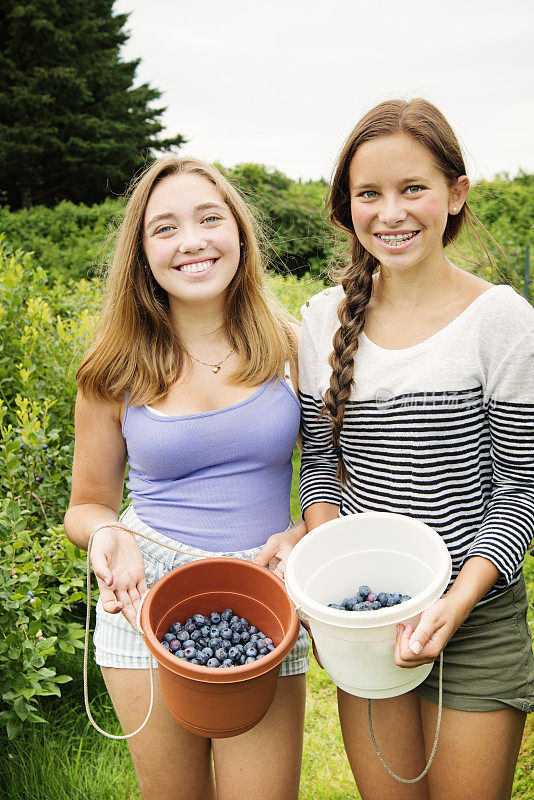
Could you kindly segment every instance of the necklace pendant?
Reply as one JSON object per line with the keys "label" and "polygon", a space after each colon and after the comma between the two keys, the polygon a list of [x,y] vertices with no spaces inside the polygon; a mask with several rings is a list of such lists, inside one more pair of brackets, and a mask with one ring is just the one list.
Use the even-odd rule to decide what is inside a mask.
{"label": "necklace pendant", "polygon": [[212,367],[212,372],[216,374],[221,369],[221,365],[219,364]]}

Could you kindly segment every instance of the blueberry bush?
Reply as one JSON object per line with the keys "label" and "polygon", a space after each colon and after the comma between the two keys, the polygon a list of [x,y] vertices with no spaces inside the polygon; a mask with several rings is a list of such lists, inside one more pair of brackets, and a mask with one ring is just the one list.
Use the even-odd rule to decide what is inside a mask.
{"label": "blueberry bush", "polygon": [[83,630],[81,619],[72,614],[77,604],[85,600],[84,556],[65,538],[61,524],[68,500],[73,446],[73,403],[74,399],[73,358],[91,324],[90,308],[95,288],[83,281],[76,286],[59,283],[49,288],[46,274],[28,254],[13,250],[0,238],[0,498],[0,723],[6,727],[10,738],[15,737],[26,723],[42,721],[36,712],[36,697],[60,693],[60,685],[71,678],[57,672],[57,656],[60,651],[71,653],[82,646]]}

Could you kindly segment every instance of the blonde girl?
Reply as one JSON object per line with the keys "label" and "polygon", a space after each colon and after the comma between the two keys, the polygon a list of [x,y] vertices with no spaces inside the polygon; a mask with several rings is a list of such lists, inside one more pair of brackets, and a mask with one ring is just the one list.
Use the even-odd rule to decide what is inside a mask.
{"label": "blonde girl", "polygon": [[[70,540],[84,549],[96,527],[91,556],[100,592],[94,641],[96,657],[124,731],[134,731],[145,716],[148,694],[148,656],[134,628],[139,600],[146,588],[172,567],[216,553],[270,563],[282,576],[288,551],[306,530],[301,523],[291,528],[289,505],[292,453],[299,427],[300,410],[296,396],[296,329],[267,297],[260,254],[250,213],[240,196],[216,168],[194,159],[171,156],[157,160],[138,180],[129,199],[119,233],[97,334],[79,369],[72,493],[64,524]],[[265,718],[252,731],[233,738],[210,741],[180,728],[166,707],[157,685],[154,709],[148,725],[129,742],[143,800],[166,797],[206,800],[252,797],[294,800],[298,794],[303,726],[308,645],[305,633],[282,665],[276,696]],[[130,503],[119,519],[126,465]],[[135,536],[148,533],[157,544]],[[180,549],[178,554],[165,548],[166,542]]]}
{"label": "blonde girl", "polygon": [[[338,691],[339,712],[347,754],[363,800],[504,800],[510,796],[526,713],[534,710],[534,670],[521,561],[534,532],[534,310],[509,286],[495,286],[456,266],[445,251],[465,226],[475,233],[479,223],[467,204],[469,183],[459,145],[447,121],[434,106],[423,100],[391,100],[372,109],[352,130],[340,156],[331,191],[331,220],[349,236],[350,260],[339,285],[314,297],[303,310],[299,363],[303,424],[301,503],[308,530],[339,515],[375,510],[409,515],[432,526],[445,540],[453,561],[453,578],[445,595],[421,615],[418,627],[399,626],[394,662],[407,669],[444,658],[443,715],[437,753],[426,778],[411,786],[395,781],[382,767],[370,739],[366,701]],[[406,779],[419,775],[429,757],[436,726],[438,685],[437,662],[428,679],[414,691],[393,699],[373,701],[374,728],[378,746],[392,770]]]}

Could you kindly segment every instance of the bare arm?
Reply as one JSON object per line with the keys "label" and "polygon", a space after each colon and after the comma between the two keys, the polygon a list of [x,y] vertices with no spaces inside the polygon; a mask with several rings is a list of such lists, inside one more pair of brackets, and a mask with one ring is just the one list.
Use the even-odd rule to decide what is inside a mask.
{"label": "bare arm", "polygon": [[[117,522],[122,497],[126,460],[126,448],[121,429],[119,404],[112,404],[79,394],[76,403],[75,426],[75,446],[71,498],[64,522],[67,537],[77,546],[86,549],[93,529],[102,524]],[[136,540],[130,533],[106,526],[96,534],[91,549],[91,563],[96,576],[104,609],[110,613],[122,612],[135,629],[137,608],[141,595],[147,589],[142,555]]]}
{"label": "bare arm", "polygon": [[86,549],[91,532],[98,525],[105,522],[116,522],[122,498],[126,461],[126,446],[121,432],[120,407],[91,398],[85,397],[79,393],[76,401],[75,420],[75,445],[70,503],[64,521],[66,534],[70,540],[80,548]]}

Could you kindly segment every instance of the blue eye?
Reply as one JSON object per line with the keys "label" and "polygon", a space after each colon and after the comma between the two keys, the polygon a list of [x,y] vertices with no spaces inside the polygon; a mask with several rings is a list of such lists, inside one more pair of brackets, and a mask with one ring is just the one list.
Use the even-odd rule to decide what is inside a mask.
{"label": "blue eye", "polygon": [[219,216],[215,215],[210,215],[202,220],[202,222],[216,222],[220,221],[221,218]]}
{"label": "blue eye", "polygon": [[160,226],[162,227],[156,229],[155,234],[165,233],[172,230],[172,226],[168,225],[169,226]]}

